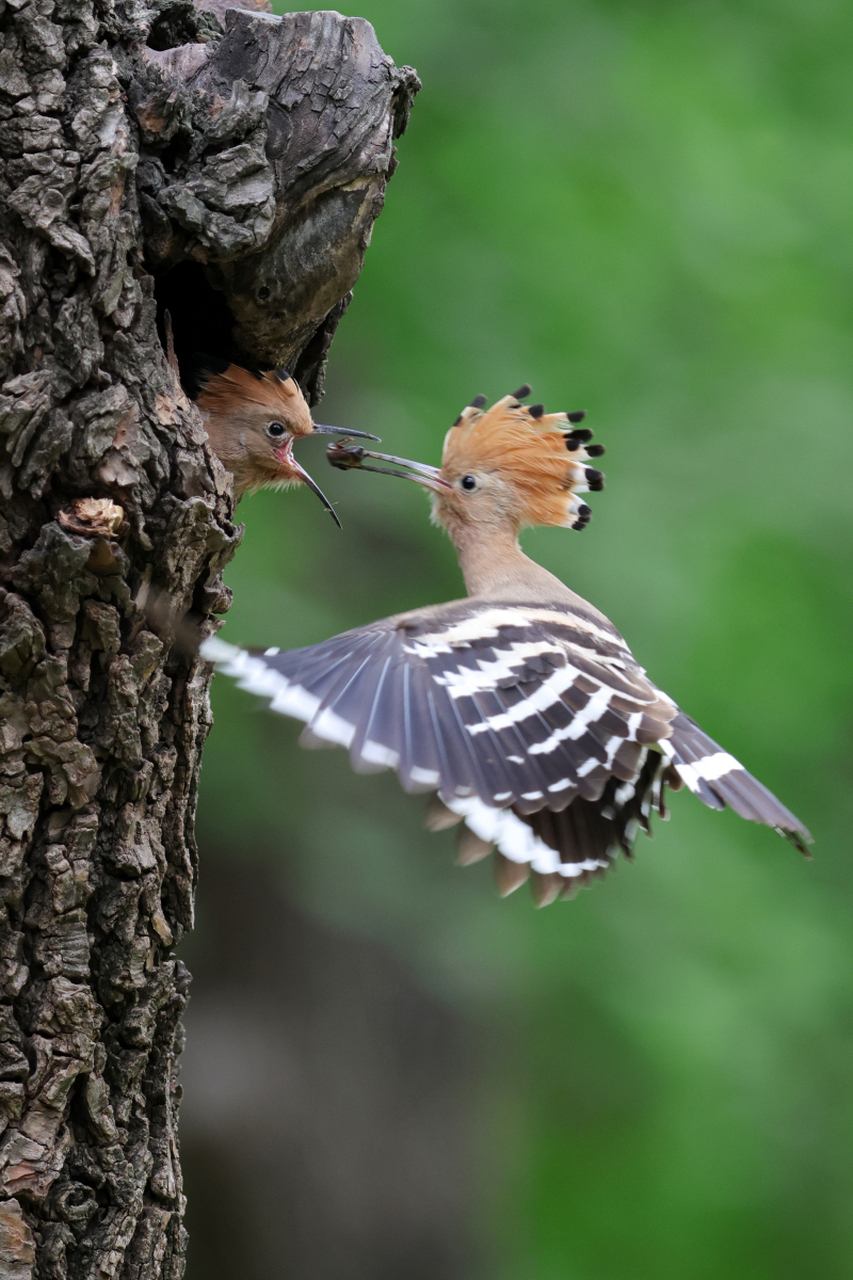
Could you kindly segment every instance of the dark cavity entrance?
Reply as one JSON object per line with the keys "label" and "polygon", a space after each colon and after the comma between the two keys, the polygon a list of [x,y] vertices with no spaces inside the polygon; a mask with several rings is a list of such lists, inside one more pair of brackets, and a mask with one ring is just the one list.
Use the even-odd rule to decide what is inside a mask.
{"label": "dark cavity entrance", "polygon": [[170,313],[175,349],[183,388],[192,399],[199,392],[198,374],[205,361],[248,364],[245,354],[240,352],[232,338],[234,319],[223,294],[209,284],[202,264],[192,262],[183,262],[155,279],[154,292],[157,305],[157,324],[162,346],[166,349],[165,312]]}

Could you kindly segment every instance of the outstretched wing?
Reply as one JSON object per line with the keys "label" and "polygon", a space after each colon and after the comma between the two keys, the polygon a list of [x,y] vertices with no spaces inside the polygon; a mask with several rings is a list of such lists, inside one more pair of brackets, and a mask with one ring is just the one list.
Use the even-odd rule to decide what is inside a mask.
{"label": "outstretched wing", "polygon": [[485,805],[528,812],[565,808],[578,796],[598,801],[610,777],[633,780],[646,747],[664,736],[677,708],[644,677],[616,632],[604,633],[599,623],[563,609],[506,605],[473,607],[466,601],[437,613],[405,615],[360,628],[305,649],[251,653],[224,645],[217,639],[205,642],[203,653],[248,689],[271,699],[272,709],[306,721],[308,742],[328,742],[347,746],[355,769],[395,768],[407,790],[437,789],[445,801],[475,796]]}
{"label": "outstretched wing", "polygon": [[[545,901],[604,872],[620,849],[629,855],[637,824],[647,828],[652,807],[663,813],[663,786],[685,783],[712,808],[728,803],[741,815],[808,838],[801,824],[651,684],[616,631],[598,614],[560,605],[525,605],[467,601],[388,619],[300,650],[251,653],[211,639],[201,652],[247,689],[270,699],[272,709],[305,721],[306,744],[335,743],[346,747],[356,770],[395,768],[406,790],[436,790],[447,810],[463,819],[484,851],[495,843],[508,864],[535,872],[537,896]],[[522,874],[505,865],[501,885],[509,891]]]}

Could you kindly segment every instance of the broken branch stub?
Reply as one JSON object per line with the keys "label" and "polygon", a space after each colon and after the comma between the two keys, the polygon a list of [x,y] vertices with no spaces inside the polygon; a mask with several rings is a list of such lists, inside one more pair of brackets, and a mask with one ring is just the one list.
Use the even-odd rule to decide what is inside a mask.
{"label": "broken branch stub", "polygon": [[395,166],[393,140],[403,132],[419,81],[411,68],[398,69],[382,51],[370,23],[333,12],[301,12],[278,17],[232,9],[225,12],[222,38],[158,51],[148,49],[130,96],[146,147],[138,178],[147,258],[159,278],[158,294],[173,319],[179,361],[200,349],[255,367],[285,366],[296,375],[314,404],[319,397],[324,363],[331,339],[361,269],[374,222],[382,208],[387,180]]}

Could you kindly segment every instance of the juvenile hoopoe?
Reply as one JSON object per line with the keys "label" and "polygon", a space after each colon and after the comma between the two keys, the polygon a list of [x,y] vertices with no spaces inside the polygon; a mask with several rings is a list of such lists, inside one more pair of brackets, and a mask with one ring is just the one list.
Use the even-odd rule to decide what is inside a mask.
{"label": "juvenile hoopoe", "polygon": [[245,688],[271,699],[271,709],[305,720],[304,745],[338,743],[348,748],[356,770],[396,768],[405,789],[437,791],[430,824],[435,829],[463,821],[457,861],[470,864],[496,848],[495,867],[499,891],[508,894],[531,875],[538,905],[569,896],[607,870],[620,849],[630,857],[637,827],[649,832],[650,811],[666,816],[663,791],[685,785],[710,808],[730,807],[743,817],[774,827],[802,852],[811,837],[802,823],[650,681],[608,619],[520,551],[518,530],[534,524],[584,528],[591,510],[577,495],[603,487],[603,474],[586,464],[604,450],[589,443],[592,432],[576,426],[583,413],[544,414],[542,405],[524,407],[526,385],[483,412],[484,396],[465,409],[446,436],[440,469],[342,444],[329,446],[333,465],[366,469],[365,459],[395,464],[390,473],[407,477],[431,490],[434,521],[446,528],[457,551],[469,598],[404,613],[295,651],[253,653],[209,638],[201,653]]}
{"label": "juvenile hoopoe", "polygon": [[203,358],[194,371],[197,388],[194,400],[202,415],[211,446],[227,470],[233,474],[236,501],[245,494],[269,487],[277,488],[304,483],[316,494],[340,527],[340,522],[333,507],[314,480],[294,457],[292,450],[295,439],[318,433],[355,436],[375,440],[379,437],[358,431],[341,432],[337,427],[314,424],[308,405],[295,379],[283,368],[255,373],[236,365]]}

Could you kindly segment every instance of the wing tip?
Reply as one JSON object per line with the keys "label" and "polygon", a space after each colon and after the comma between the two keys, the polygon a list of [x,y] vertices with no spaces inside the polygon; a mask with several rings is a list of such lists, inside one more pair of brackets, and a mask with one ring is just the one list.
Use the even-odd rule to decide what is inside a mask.
{"label": "wing tip", "polygon": [[775,825],[776,832],[785,839],[808,861],[813,861],[813,855],[807,847],[815,842],[810,832],[798,821],[796,826],[789,826]]}
{"label": "wing tip", "polygon": [[223,640],[217,635],[211,635],[203,640],[199,647],[199,654],[206,661],[218,667],[232,661],[239,653],[245,652],[238,647]]}

